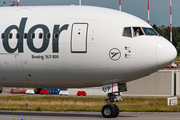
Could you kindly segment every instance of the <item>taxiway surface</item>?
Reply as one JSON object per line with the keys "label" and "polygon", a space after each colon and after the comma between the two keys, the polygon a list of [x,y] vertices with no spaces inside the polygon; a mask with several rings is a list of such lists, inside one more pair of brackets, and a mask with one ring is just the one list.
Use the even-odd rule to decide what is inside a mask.
{"label": "taxiway surface", "polygon": [[[101,120],[106,118],[103,118],[100,112],[38,112],[32,111],[34,112],[20,111],[0,111],[0,120]],[[145,112],[141,113],[136,113],[122,112],[122,114],[121,112],[117,118],[113,118],[111,119],[129,120],[179,120],[180,118],[180,113],[149,113]]]}

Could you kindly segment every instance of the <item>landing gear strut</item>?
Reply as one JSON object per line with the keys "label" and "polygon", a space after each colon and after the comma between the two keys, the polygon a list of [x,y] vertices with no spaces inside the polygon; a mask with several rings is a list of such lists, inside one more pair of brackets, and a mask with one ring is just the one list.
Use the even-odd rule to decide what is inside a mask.
{"label": "landing gear strut", "polygon": [[[113,85],[111,86],[115,85],[117,87],[118,87],[116,92],[112,92],[107,94],[108,95],[108,99],[106,99],[107,105],[106,105],[102,108],[102,112],[101,110],[103,116],[106,118],[116,118],[119,114],[119,110],[118,105],[117,107],[114,103],[113,105],[113,102],[117,102],[122,101],[121,97],[120,96],[120,92],[127,91],[127,88],[126,83],[121,84],[117,83],[117,85],[113,84],[112,82]],[[107,92],[106,89],[107,88],[111,89],[110,88],[112,87],[109,85],[105,85],[101,87],[103,88],[102,89],[106,92]],[[117,93],[118,93],[118,95],[114,94]]]}
{"label": "landing gear strut", "polygon": [[109,93],[108,95],[109,99],[106,99],[107,105],[106,105],[102,108],[102,112],[101,110],[103,116],[106,118],[110,118],[114,117],[114,118],[118,116],[119,114],[119,110],[118,105],[117,107],[114,103],[113,105],[113,102],[120,102],[118,101],[122,100],[120,96],[119,95],[115,95],[115,93]]}

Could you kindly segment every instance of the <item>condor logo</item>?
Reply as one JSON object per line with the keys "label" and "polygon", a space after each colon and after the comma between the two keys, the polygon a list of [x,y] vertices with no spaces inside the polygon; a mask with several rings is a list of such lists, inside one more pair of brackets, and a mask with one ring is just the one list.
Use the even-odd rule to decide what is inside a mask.
{"label": "condor logo", "polygon": [[[27,18],[22,18],[20,23],[19,27],[15,25],[12,25],[7,28],[4,33],[3,44],[5,50],[9,53],[14,53],[16,51],[20,52],[18,53],[23,53],[23,38],[25,26],[26,26]],[[27,44],[29,48],[32,52],[39,53],[44,52],[47,48],[49,44],[49,39],[51,38],[47,38],[46,35],[47,34],[49,33],[49,29],[46,25],[42,24],[37,24],[39,25],[33,25],[35,26],[31,27],[27,34]],[[59,37],[62,31],[68,29],[69,24],[66,24],[61,27],[59,26],[61,25],[54,25],[53,31],[53,35],[58,35],[58,37],[53,37],[52,40],[52,52],[54,53],[58,53],[59,51]],[[36,48],[33,43],[33,38],[31,37],[32,33],[34,33],[36,29],[40,29],[39,28],[43,30],[43,42],[41,47],[40,48]],[[17,30],[18,34],[20,35],[18,39],[17,44],[15,48],[11,48],[9,44],[9,40],[8,36],[9,34],[13,29]]]}

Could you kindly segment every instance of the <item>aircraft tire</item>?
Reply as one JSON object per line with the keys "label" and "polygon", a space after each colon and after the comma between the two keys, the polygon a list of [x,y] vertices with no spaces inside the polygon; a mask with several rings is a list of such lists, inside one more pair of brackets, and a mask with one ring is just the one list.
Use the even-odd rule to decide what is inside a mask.
{"label": "aircraft tire", "polygon": [[106,118],[109,118],[114,117],[115,113],[115,108],[111,105],[106,105],[102,108],[102,112],[101,110],[103,116]]}
{"label": "aircraft tire", "polygon": [[117,105],[114,105],[115,113],[113,117],[116,118],[119,114],[119,109]]}

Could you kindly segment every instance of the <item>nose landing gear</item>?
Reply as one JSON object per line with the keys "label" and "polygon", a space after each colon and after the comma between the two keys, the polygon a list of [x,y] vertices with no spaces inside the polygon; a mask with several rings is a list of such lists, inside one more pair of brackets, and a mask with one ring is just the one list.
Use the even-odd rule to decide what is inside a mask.
{"label": "nose landing gear", "polygon": [[[117,102],[122,101],[122,98],[120,96],[120,92],[128,91],[127,90],[127,88],[126,83],[113,83],[111,84],[104,85],[102,86],[102,90],[105,94],[106,92],[108,96],[108,99],[106,99],[107,105],[106,105],[102,108],[102,112],[101,110],[103,116],[106,118],[116,118],[119,114],[119,109],[117,105],[113,104],[113,102]],[[118,93],[118,95],[114,94],[117,93]]]}
{"label": "nose landing gear", "polygon": [[119,110],[118,105],[117,107],[114,103],[113,105],[113,102],[117,102],[121,100],[122,100],[120,96],[118,95],[113,94],[115,93],[109,93],[108,95],[109,99],[106,99],[107,105],[106,105],[102,108],[102,112],[101,110],[103,116],[106,118],[113,118],[111,117],[116,118],[119,114]]}

